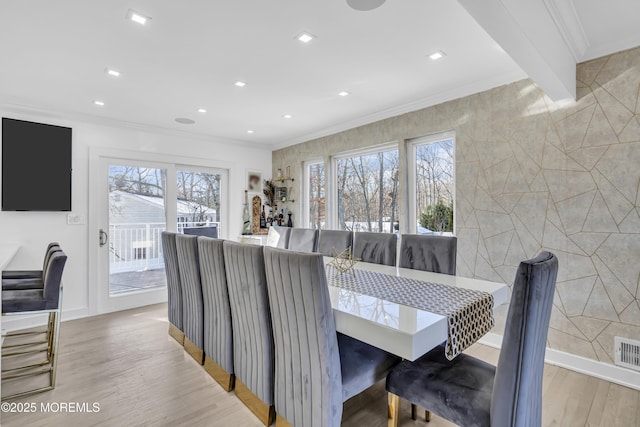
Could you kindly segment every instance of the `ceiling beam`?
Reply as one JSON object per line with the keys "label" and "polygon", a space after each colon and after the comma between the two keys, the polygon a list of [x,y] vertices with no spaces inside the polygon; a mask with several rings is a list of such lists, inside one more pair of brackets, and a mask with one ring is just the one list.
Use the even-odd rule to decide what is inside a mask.
{"label": "ceiling beam", "polygon": [[576,99],[576,60],[543,0],[457,0],[464,8],[542,90],[553,100]]}

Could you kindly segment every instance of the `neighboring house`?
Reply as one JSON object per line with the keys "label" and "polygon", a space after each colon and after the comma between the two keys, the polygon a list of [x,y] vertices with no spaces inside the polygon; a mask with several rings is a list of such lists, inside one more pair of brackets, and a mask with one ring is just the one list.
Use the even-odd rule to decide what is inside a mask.
{"label": "neighboring house", "polygon": [[[165,216],[164,198],[160,197],[128,193],[120,190],[110,191],[109,232],[110,262],[110,273],[163,267],[161,242],[160,235],[166,229]],[[186,226],[204,225],[213,222],[217,219],[216,210],[197,203],[177,200],[177,224],[179,233]]]}
{"label": "neighboring house", "polygon": [[[120,190],[110,191],[110,205],[109,220],[110,224],[130,224],[165,223],[165,217],[164,198],[157,196],[152,196],[129,193]],[[217,219],[216,210],[200,204],[183,200],[177,200],[177,223],[190,222],[215,222]]]}

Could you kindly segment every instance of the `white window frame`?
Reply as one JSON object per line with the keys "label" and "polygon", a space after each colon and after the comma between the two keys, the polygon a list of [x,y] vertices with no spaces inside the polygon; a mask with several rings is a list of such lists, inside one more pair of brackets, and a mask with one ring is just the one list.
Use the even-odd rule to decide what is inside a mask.
{"label": "white window frame", "polygon": [[303,162],[302,191],[302,210],[300,218],[302,218],[302,227],[307,228],[310,222],[309,209],[310,211],[310,203],[309,199],[310,187],[309,183],[310,175],[310,168],[312,165],[323,164],[325,176],[325,228],[327,228],[328,222],[328,216],[326,211],[327,207],[327,166],[323,158],[314,158]]}
{"label": "white window frame", "polygon": [[[399,159],[400,161],[400,149],[398,141],[394,141],[358,149],[341,152],[331,156],[330,161],[331,165],[330,180],[330,191],[328,195],[328,200],[330,203],[330,208],[328,212],[326,212],[328,225],[326,229],[338,229],[338,202],[337,179],[337,162],[343,159],[393,150],[398,150]],[[326,176],[325,178],[325,184],[327,181]],[[326,173],[326,164],[325,166],[325,175]]]}
{"label": "white window frame", "polygon": [[428,135],[408,140],[407,143],[407,167],[408,183],[407,187],[408,209],[408,217],[409,223],[408,232],[415,234],[417,231],[417,224],[418,220],[416,211],[417,207],[416,203],[417,197],[416,181],[417,177],[416,164],[417,160],[416,151],[417,146],[435,143],[447,140],[453,140],[453,186],[452,190],[453,196],[454,221],[453,228],[453,234],[456,235],[456,219],[457,215],[456,202],[456,158],[455,154],[456,150],[456,138],[455,131],[447,131],[439,133]]}

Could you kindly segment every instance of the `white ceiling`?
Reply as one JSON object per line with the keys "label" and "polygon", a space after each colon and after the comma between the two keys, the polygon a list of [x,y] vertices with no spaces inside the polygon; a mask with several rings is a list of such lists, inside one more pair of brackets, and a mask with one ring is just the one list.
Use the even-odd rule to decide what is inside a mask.
{"label": "white ceiling", "polygon": [[640,45],[640,0],[572,0],[587,41],[587,49],[580,60],[586,60],[596,58],[610,53],[635,47]]}
{"label": "white ceiling", "polygon": [[[0,105],[61,112],[72,116],[101,118],[264,144],[268,146],[283,146],[486,89],[525,77],[524,73],[455,0],[390,0],[372,12],[357,12],[348,7],[345,0],[302,1],[284,0],[258,1],[245,0],[223,1],[128,0],[91,1],[81,0],[2,0],[0,7],[0,50],[3,60],[0,69]],[[615,1],[576,0],[576,9],[592,47],[607,37],[619,37],[600,26],[581,6],[587,3],[596,10],[617,2],[620,9],[638,0]],[[152,17],[151,24],[143,27],[124,18],[130,8]],[[308,45],[303,45],[293,37],[305,30],[319,37]],[[123,73],[117,80],[104,74],[105,67],[113,67]],[[448,55],[435,63],[426,56],[439,49]],[[174,122],[175,117],[193,118],[197,124],[184,125]],[[244,89],[233,86],[236,79],[248,82]],[[104,100],[105,108],[92,105],[93,99]],[[623,14],[630,25],[638,14]],[[353,93],[348,97],[337,96],[342,89]],[[615,20],[608,20],[608,27],[620,27]],[[207,108],[207,114],[196,113],[197,108]],[[292,119],[281,118],[286,113],[294,115]]]}

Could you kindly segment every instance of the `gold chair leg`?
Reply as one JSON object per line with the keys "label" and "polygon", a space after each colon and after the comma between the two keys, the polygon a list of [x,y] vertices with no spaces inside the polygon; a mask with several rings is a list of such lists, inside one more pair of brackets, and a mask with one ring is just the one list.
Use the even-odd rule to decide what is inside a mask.
{"label": "gold chair leg", "polygon": [[[416,416],[417,410],[417,405],[416,405],[412,403],[411,406],[411,416],[412,420],[416,420],[417,418],[417,414]],[[425,410],[425,420],[426,422],[430,422],[431,420],[431,412],[427,410]]]}
{"label": "gold chair leg", "polygon": [[205,355],[205,360],[203,366],[205,370],[218,384],[222,386],[224,390],[228,392],[234,389],[235,381],[235,375],[227,372],[209,357],[210,356]]}
{"label": "gold chair leg", "polygon": [[184,341],[184,350],[197,362],[202,366],[204,362],[204,351],[200,348],[194,343],[185,336]]}
{"label": "gold chair leg", "polygon": [[294,427],[288,421],[279,414],[276,414],[275,425],[275,427]]}
{"label": "gold chair leg", "polygon": [[169,335],[175,339],[180,345],[184,346],[184,342],[185,338],[184,332],[179,329],[171,323],[169,321]]}
{"label": "gold chair leg", "polygon": [[275,421],[276,417],[275,409],[274,405],[268,405],[258,398],[237,376],[235,379],[235,393],[239,400],[246,405],[261,422],[266,426],[270,426]]}
{"label": "gold chair leg", "polygon": [[38,393],[55,389],[59,336],[61,315],[60,311],[49,312],[48,328],[47,349],[42,351],[47,351],[48,359],[44,362],[37,364],[14,369],[11,371],[32,368],[36,366],[50,365],[48,369],[7,375],[3,375],[3,380],[8,380],[21,377],[44,374],[49,373],[49,385],[41,388],[6,396],[2,396],[1,400],[4,401],[32,395]]}
{"label": "gold chair leg", "polygon": [[52,360],[54,342],[55,326],[55,321],[56,317],[54,312],[50,312],[48,317],[47,334],[48,343],[47,352],[47,360],[50,361]]}
{"label": "gold chair leg", "polygon": [[[53,327],[54,329],[52,334],[53,336],[51,360],[52,365],[51,367],[50,378],[51,382],[50,383],[53,390],[55,388],[58,353],[59,339],[61,316],[61,311],[51,313],[53,316]],[[61,302],[60,305],[61,308]]]}
{"label": "gold chair leg", "polygon": [[400,400],[399,396],[392,393],[388,393],[388,427],[398,427],[398,424]]}

